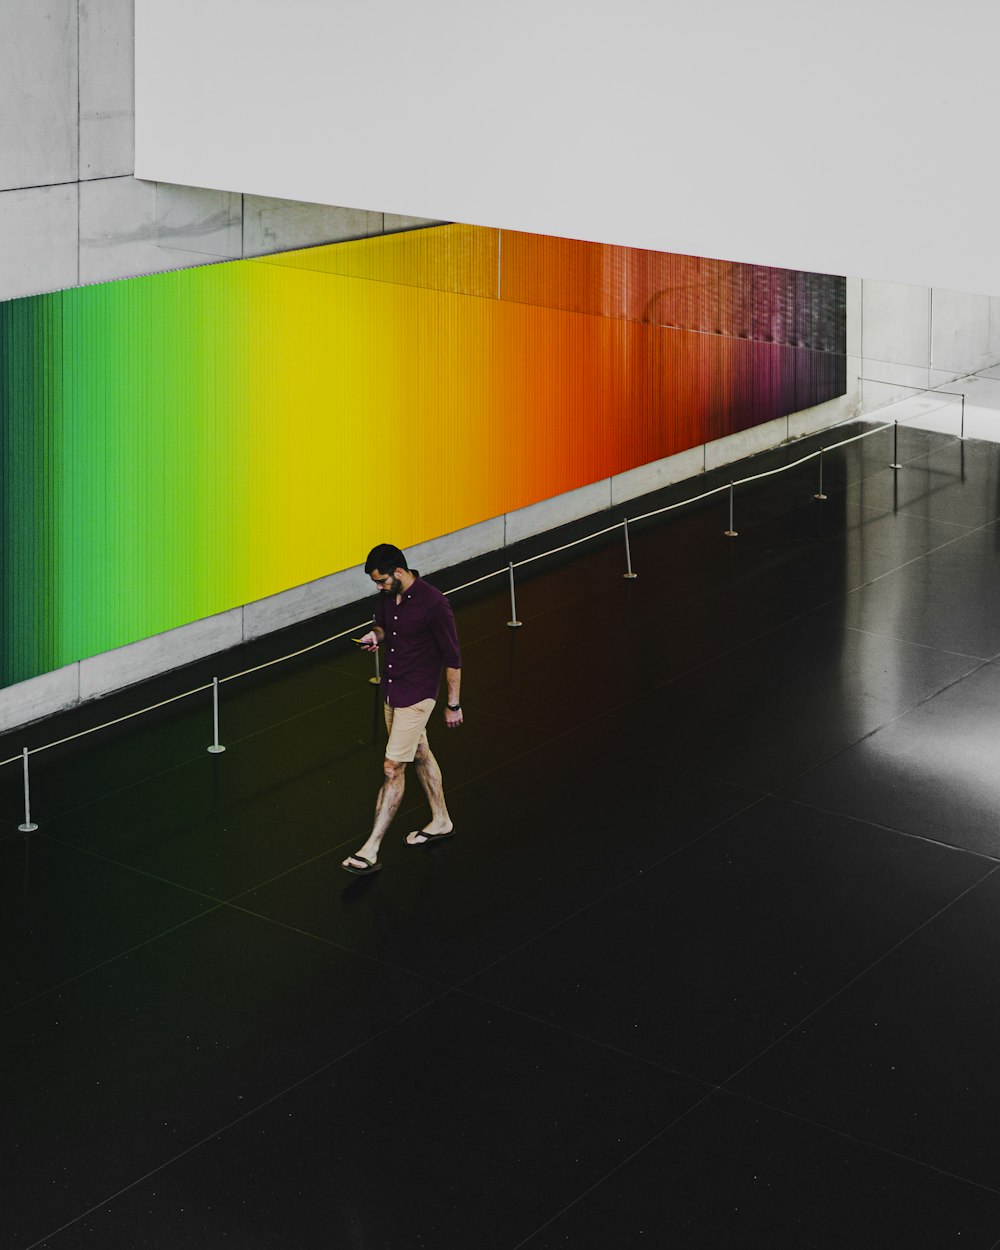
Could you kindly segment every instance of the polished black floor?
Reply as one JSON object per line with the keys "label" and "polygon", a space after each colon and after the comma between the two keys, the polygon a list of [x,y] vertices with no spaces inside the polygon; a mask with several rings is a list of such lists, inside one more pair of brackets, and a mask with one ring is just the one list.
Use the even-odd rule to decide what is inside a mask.
{"label": "polished black floor", "polygon": [[[363,841],[381,771],[382,726],[368,658],[338,643],[222,687],[222,755],[208,755],[212,719],[206,694],[32,757],[34,835],[20,834],[21,768],[0,770],[2,1247],[116,1250],[499,1250],[607,1247],[992,1250],[1000,1232],[1000,447],[903,430],[896,473],[883,434],[826,455],[826,502],[816,501],[816,462],[738,490],[733,540],[724,497],[630,528],[636,581],[625,580],[621,535],[582,545],[521,570],[514,631],[503,578],[454,597],[464,652],[464,729],[431,729],[459,836],[431,849],[402,843],[427,813],[414,777],[374,878],[352,879],[338,864]],[[0,760],[309,643],[361,618],[356,607],[0,740]],[[435,578],[444,588],[607,523],[607,514]],[[797,458],[801,445],[728,469],[718,482]],[[629,506],[632,514],[700,489],[692,482]]]}

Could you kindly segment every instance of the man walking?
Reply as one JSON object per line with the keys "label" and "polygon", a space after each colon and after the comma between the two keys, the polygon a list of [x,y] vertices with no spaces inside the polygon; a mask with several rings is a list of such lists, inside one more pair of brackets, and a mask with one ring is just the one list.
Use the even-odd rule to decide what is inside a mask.
{"label": "man walking", "polygon": [[369,553],[364,569],[379,590],[374,628],[360,639],[365,649],[373,652],[385,644],[382,686],[385,695],[384,714],[389,735],[384,762],[384,780],[376,802],[372,832],[358,852],[341,862],[347,872],[369,876],[383,867],[378,860],[379,845],[399,807],[404,791],[406,765],[412,761],[431,808],[431,820],[422,828],[408,833],[406,844],[420,847],[455,835],[445,801],[440,770],[428,743],[426,727],[437,700],[443,668],[447,685],[446,727],[457,728],[464,722],[460,702],[461,659],[453,613],[447,598],[408,567],[403,552],[390,544],[380,544]]}

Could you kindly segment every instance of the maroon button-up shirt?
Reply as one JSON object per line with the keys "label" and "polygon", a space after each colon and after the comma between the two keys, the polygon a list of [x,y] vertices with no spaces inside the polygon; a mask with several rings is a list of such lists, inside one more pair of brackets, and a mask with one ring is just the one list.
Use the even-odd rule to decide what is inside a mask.
{"label": "maroon button-up shirt", "polygon": [[421,579],[412,569],[415,579],[409,590],[404,592],[398,605],[395,596],[380,591],[375,611],[375,624],[384,631],[384,668],[381,686],[390,707],[407,707],[428,698],[437,699],[443,668],[461,668],[461,654],[451,605],[444,594]]}

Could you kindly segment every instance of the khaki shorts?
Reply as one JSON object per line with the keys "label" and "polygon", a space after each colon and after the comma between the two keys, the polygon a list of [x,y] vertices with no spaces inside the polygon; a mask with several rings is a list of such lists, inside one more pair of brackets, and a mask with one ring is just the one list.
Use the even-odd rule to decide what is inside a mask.
{"label": "khaki shorts", "polygon": [[384,714],[389,737],[385,753],[386,758],[398,762],[413,762],[419,745],[428,746],[426,726],[436,703],[435,699],[428,698],[408,707],[392,708],[388,703],[384,703]]}

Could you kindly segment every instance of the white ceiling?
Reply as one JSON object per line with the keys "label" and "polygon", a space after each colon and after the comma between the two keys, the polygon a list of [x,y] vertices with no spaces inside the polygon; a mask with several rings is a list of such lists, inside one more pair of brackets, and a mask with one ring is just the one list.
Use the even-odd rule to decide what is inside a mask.
{"label": "white ceiling", "polygon": [[136,175],[150,179],[976,292],[1000,294],[999,75],[992,63],[1000,40],[1000,5],[994,0],[843,0],[836,5],[809,0],[481,0],[210,0],[136,0]]}

